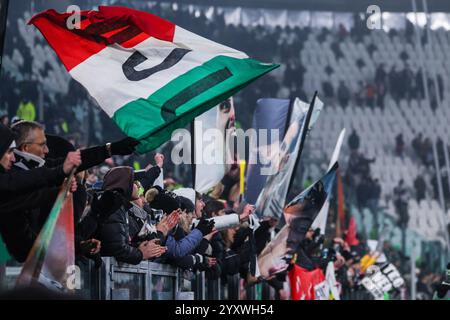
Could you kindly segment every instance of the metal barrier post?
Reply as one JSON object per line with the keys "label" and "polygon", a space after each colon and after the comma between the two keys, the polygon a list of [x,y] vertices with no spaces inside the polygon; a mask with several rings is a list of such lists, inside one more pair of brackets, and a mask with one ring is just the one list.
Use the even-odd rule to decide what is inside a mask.
{"label": "metal barrier post", "polygon": [[271,300],[272,298],[271,291],[272,287],[266,282],[265,281],[261,283],[262,287],[262,292],[261,296],[262,300]]}
{"label": "metal barrier post", "polygon": [[228,289],[228,300],[239,300],[240,296],[240,284],[239,279],[240,281],[239,274],[234,274],[236,275],[228,276],[227,275]]}
{"label": "metal barrier post", "polygon": [[207,299],[210,300],[220,300],[220,279],[216,279],[212,280],[210,279],[206,281]]}
{"label": "metal barrier post", "polygon": [[256,285],[253,285],[246,288],[246,300],[256,300]]}
{"label": "metal barrier post", "polygon": [[205,300],[205,283],[204,272],[197,272],[195,276],[195,280],[193,284],[194,285],[193,292],[194,290],[195,299],[198,300]]}
{"label": "metal barrier post", "polygon": [[[195,294],[193,290],[192,292],[192,286],[193,284],[192,277],[189,277],[190,279],[185,278],[185,272],[192,274],[192,272],[190,271],[185,271],[182,269],[178,269],[178,289],[176,293],[176,300],[194,300],[195,298]],[[187,282],[189,282],[189,286],[185,286]]]}

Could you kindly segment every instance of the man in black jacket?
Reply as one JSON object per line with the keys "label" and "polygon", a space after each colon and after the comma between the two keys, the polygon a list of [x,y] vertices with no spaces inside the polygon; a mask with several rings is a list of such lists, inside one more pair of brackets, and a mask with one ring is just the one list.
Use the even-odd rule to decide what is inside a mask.
{"label": "man in black jacket", "polygon": [[[33,208],[54,200],[63,181],[81,162],[79,151],[69,153],[62,165],[50,169],[44,167],[27,171],[11,171],[12,163],[15,160],[13,152],[14,146],[14,135],[6,126],[0,125],[0,209],[0,231],[7,247],[9,252],[20,261],[24,261],[29,250],[21,250],[25,247],[31,247],[34,242],[35,236],[27,224],[23,224],[22,216],[16,214]],[[20,235],[19,239],[16,235]]]}
{"label": "man in black jacket", "polygon": [[[47,196],[47,201],[41,201],[40,195],[40,205],[36,205],[27,210],[21,209],[10,214],[8,220],[9,230],[20,230],[20,232],[8,233],[4,234],[4,239],[7,246],[14,258],[20,262],[24,261],[30,249],[46,220],[56,197],[58,190],[53,189],[48,191]],[[14,124],[12,128],[15,138],[17,147],[14,151],[16,160],[12,169],[14,171],[28,171],[33,169],[46,167],[53,168],[60,166],[64,162],[64,158],[52,159],[45,159],[49,151],[47,144],[47,138],[44,131],[44,127],[38,123],[30,121],[21,121]],[[81,164],[77,168],[77,172],[85,170],[102,162],[113,154],[128,154],[133,152],[134,148],[138,142],[130,137],[118,142],[77,151],[79,157],[81,157]],[[86,200],[86,195],[83,186],[79,185],[79,190],[74,195],[74,221],[78,224],[79,217],[84,208]],[[72,148],[65,148],[64,154],[75,149],[72,145]],[[20,239],[27,239],[25,242]]]}

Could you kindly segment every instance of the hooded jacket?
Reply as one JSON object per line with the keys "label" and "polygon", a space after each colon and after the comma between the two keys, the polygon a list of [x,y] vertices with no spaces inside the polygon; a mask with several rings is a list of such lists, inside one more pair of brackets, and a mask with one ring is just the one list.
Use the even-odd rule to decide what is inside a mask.
{"label": "hooded jacket", "polygon": [[104,191],[113,191],[116,198],[122,204],[114,212],[101,223],[98,230],[97,237],[102,243],[101,252],[101,256],[111,256],[115,257],[117,261],[132,264],[139,264],[143,258],[142,252],[137,248],[132,245],[131,240],[136,237],[139,231],[135,228],[130,228],[129,218],[129,211],[132,206],[130,202],[133,189],[134,173],[132,168],[128,167],[117,167],[112,169],[105,175],[103,187]]}

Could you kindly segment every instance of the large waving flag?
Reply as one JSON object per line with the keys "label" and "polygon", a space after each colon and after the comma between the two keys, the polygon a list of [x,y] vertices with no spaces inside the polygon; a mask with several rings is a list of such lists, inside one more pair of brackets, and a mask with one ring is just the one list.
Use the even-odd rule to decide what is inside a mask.
{"label": "large waving flag", "polygon": [[29,286],[38,283],[54,290],[61,291],[73,290],[77,284],[70,282],[71,279],[75,280],[78,278],[71,275],[75,270],[74,237],[73,202],[72,193],[67,193],[67,182],[60,192],[45,224],[39,234],[24,264],[20,275],[17,281],[17,286]]}
{"label": "large waving flag", "polygon": [[256,202],[256,211],[258,215],[280,218],[282,212],[284,207],[287,195],[295,173],[295,167],[299,160],[307,134],[312,128],[317,120],[323,106],[323,104],[318,98],[316,103],[316,93],[310,105],[306,104],[297,98],[294,102],[292,112],[290,125],[287,129],[277,157],[272,163],[272,168],[273,174],[268,179]]}
{"label": "large waving flag", "polygon": [[[205,193],[219,183],[220,183],[225,174],[230,170],[233,158],[232,151],[232,145],[233,141],[231,138],[235,133],[235,112],[233,99],[229,98],[218,106],[213,108],[196,118],[194,122],[194,143],[191,147],[194,154],[195,178],[194,182],[195,186],[194,189],[201,193]],[[217,135],[218,131],[222,134]]]}
{"label": "large waving flag", "polygon": [[39,29],[73,78],[82,84],[96,100],[100,106],[115,122],[125,134],[141,141],[137,149],[140,153],[150,151],[169,139],[173,130],[184,127],[197,116],[223,101],[257,78],[279,66],[264,63],[251,59],[244,53],[206,39],[152,14],[123,7],[107,6],[100,6],[98,11],[82,11],[79,28],[70,29],[67,22],[72,14],[48,10],[33,17],[29,23],[34,25]]}
{"label": "large waving flag", "polygon": [[258,265],[262,277],[267,278],[277,273],[285,271],[288,267],[297,250],[299,245],[304,238],[307,232],[323,205],[328,195],[331,191],[334,183],[338,163],[335,163],[331,169],[319,180],[302,192],[296,197],[285,207],[283,211],[286,223],[284,226],[264,249],[258,257]]}
{"label": "large waving flag", "polygon": [[311,271],[302,268],[296,265],[295,264],[288,274],[291,288],[291,294],[292,300],[323,300],[317,296],[317,287],[325,282],[325,276],[322,270],[318,268]]}
{"label": "large waving flag", "polygon": [[10,256],[5,244],[3,241],[0,234],[0,263],[3,263],[11,259],[11,256]]}
{"label": "large waving flag", "polygon": [[[278,152],[287,127],[289,126],[291,113],[293,105],[293,101],[288,99],[264,98],[258,100],[256,108],[254,113],[252,126],[258,133],[261,130],[267,130],[267,140],[262,139],[251,136],[250,139],[249,161],[246,176],[246,184],[244,197],[247,203],[255,204],[258,197],[265,185],[269,175],[265,174],[265,170],[269,171],[271,164],[271,155]],[[271,134],[278,132],[277,136]]]}

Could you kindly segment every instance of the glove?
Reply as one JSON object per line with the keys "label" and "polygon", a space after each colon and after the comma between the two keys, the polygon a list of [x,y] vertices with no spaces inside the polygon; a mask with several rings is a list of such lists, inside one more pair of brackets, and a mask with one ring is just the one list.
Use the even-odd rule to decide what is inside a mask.
{"label": "glove", "polygon": [[197,253],[196,255],[195,253],[196,267],[199,271],[203,271],[207,270],[208,266],[208,262],[207,257]]}
{"label": "glove", "polygon": [[196,228],[205,236],[210,233],[211,233],[215,223],[214,220],[211,220],[201,219],[198,224]]}
{"label": "glove", "polygon": [[446,283],[447,282],[442,282],[437,288],[437,297],[440,299],[444,299],[446,297],[447,293],[450,289],[450,284]]}
{"label": "glove", "polygon": [[111,154],[114,155],[128,155],[134,152],[135,151],[135,147],[139,144],[139,141],[131,137],[127,137],[127,138],[121,140],[113,143],[111,143]]}

